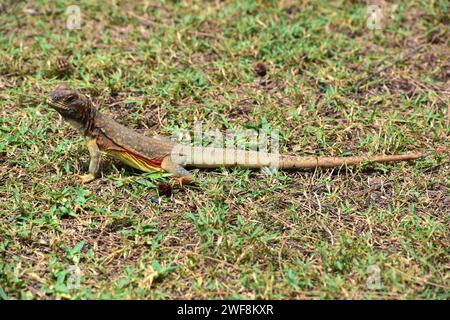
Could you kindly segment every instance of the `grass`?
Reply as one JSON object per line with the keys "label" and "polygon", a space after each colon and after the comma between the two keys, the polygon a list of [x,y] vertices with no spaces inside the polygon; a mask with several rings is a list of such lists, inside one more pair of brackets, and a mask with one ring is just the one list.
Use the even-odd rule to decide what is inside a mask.
{"label": "grass", "polygon": [[[71,1],[25,1],[0,4],[0,288],[0,299],[210,298],[449,299],[449,125],[448,2],[414,1],[387,6],[382,30],[368,30],[366,5],[350,1],[306,1],[300,4],[295,1],[169,2],[156,1],[152,4],[79,1],[82,19],[81,30],[67,30],[65,10]],[[139,173],[111,160],[104,161],[102,178],[82,186],[72,176],[87,171],[88,154],[81,137],[45,105],[46,96],[62,82],[88,92],[102,111],[142,133],[171,135],[178,128],[192,130],[195,121],[202,121],[205,129],[267,128],[280,130],[280,151],[305,155],[350,155],[428,152],[430,156],[414,162],[301,172],[281,172],[272,176],[244,169],[195,171],[197,185],[174,189],[171,197],[160,194],[156,185],[171,178]],[[395,59],[400,61],[355,89],[359,81]]]}

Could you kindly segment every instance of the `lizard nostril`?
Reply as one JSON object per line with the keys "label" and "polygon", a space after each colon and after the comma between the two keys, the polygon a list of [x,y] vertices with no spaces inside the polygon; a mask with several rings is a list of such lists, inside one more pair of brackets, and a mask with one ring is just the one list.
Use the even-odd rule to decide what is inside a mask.
{"label": "lizard nostril", "polygon": [[51,99],[55,101],[59,99],[59,96],[57,92],[56,91],[51,94]]}

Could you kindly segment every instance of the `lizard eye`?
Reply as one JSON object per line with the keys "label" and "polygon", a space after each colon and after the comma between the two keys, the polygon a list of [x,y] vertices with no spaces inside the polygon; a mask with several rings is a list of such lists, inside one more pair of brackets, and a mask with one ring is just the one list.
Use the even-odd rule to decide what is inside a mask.
{"label": "lizard eye", "polygon": [[70,103],[74,101],[75,100],[75,96],[73,95],[69,96],[66,100],[66,102]]}

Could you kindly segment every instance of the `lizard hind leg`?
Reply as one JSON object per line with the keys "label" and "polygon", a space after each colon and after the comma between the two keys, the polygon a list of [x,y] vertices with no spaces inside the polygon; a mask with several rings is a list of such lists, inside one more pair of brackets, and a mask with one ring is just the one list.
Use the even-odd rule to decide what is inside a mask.
{"label": "lizard hind leg", "polygon": [[172,160],[171,156],[166,156],[163,160],[161,164],[161,167],[163,170],[173,174],[174,175],[174,179],[180,183],[181,184],[188,184],[192,182],[193,181],[193,177],[189,171],[185,169],[182,165]]}

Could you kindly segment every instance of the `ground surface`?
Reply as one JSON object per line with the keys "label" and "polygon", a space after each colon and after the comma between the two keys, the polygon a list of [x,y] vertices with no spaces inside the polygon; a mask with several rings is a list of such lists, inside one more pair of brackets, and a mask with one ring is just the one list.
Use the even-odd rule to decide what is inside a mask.
{"label": "ground surface", "polygon": [[[380,2],[385,14],[379,31],[367,28],[367,6],[348,0],[333,5],[325,1],[255,3],[195,2],[155,3],[151,5],[80,2],[82,21],[80,30],[67,30],[65,10],[73,1],[57,1],[55,5],[43,0],[18,4],[14,1],[3,1],[0,10],[0,298],[399,298],[449,298],[449,140],[448,117],[449,85],[448,1],[413,1],[395,6]],[[429,157],[415,162],[273,175],[243,169],[196,172],[197,185],[173,190],[172,196],[162,195],[155,186],[171,178],[141,174],[110,160],[105,161],[102,178],[82,187],[72,175],[85,173],[89,156],[80,136],[45,105],[46,95],[63,81],[90,94],[102,111],[143,133],[171,135],[178,128],[192,130],[194,121],[202,121],[205,129],[280,129],[280,151],[305,155],[350,155],[431,152]],[[356,92],[358,82],[392,62],[396,64],[361,84]]]}

